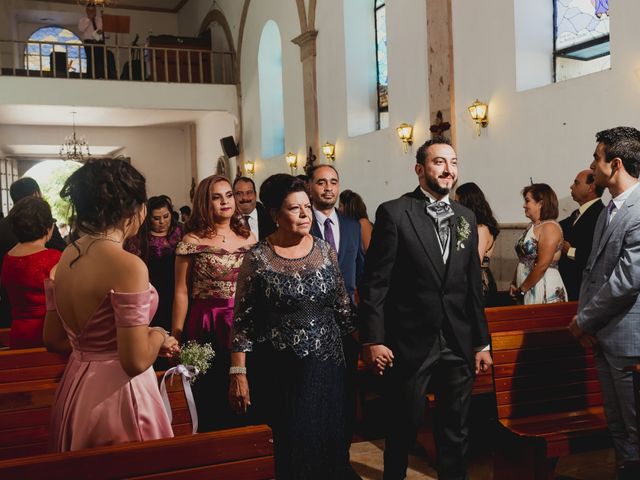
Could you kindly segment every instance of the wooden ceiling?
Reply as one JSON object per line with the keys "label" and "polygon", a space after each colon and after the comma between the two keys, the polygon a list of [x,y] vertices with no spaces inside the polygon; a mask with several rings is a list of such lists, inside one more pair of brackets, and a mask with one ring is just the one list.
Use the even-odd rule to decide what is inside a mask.
{"label": "wooden ceiling", "polygon": [[[111,0],[111,5],[105,8],[108,10],[117,9],[123,9],[143,11],[163,13],[178,13],[182,7],[186,4],[188,0]],[[83,5],[87,3],[86,0],[43,0],[48,3],[55,3],[71,5]]]}

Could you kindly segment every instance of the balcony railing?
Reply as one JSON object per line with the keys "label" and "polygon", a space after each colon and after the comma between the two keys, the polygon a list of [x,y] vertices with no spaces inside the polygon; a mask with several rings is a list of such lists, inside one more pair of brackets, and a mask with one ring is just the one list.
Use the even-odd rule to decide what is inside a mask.
{"label": "balcony railing", "polygon": [[85,43],[70,43],[0,40],[0,76],[47,77],[78,79],[93,79],[200,84],[235,84],[233,53],[185,48],[122,46]]}

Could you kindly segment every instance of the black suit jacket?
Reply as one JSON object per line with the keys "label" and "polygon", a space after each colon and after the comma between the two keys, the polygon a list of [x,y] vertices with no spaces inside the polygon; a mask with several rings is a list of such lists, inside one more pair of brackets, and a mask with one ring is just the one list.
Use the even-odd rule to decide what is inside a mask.
{"label": "black suit jacket", "polygon": [[406,372],[415,371],[425,360],[441,332],[452,350],[468,360],[473,372],[475,357],[474,348],[489,345],[489,340],[483,305],[480,262],[477,252],[478,238],[475,216],[470,210],[455,202],[450,202],[455,214],[451,221],[450,250],[448,261],[444,263],[433,222],[426,212],[425,198],[419,188],[410,194],[382,204],[378,209],[371,242],[366,254],[364,279],[362,283],[359,308],[360,339],[362,343],[383,343],[394,351],[394,366]]}
{"label": "black suit jacket", "polygon": [[276,230],[276,226],[271,217],[263,205],[259,202],[257,202],[256,207],[258,218],[258,222],[259,236],[258,240],[262,240],[268,236]]}
{"label": "black suit jacket", "polygon": [[574,261],[565,255],[562,256],[559,263],[559,269],[568,294],[568,300],[573,301],[578,300],[583,271],[585,267],[592,249],[592,245],[595,227],[597,220],[604,207],[603,201],[599,200],[591,205],[579,218],[573,225],[572,218],[568,217],[559,222],[562,228],[564,239],[570,243],[576,250]]}
{"label": "black suit jacket", "polygon": [[[359,222],[353,218],[345,216],[336,211],[339,223],[340,239],[338,258],[340,269],[344,279],[345,286],[352,300],[354,300],[355,292],[360,283],[364,269],[364,252],[361,239],[361,227]],[[311,234],[319,238],[323,238],[320,227],[314,215],[311,231]]]}

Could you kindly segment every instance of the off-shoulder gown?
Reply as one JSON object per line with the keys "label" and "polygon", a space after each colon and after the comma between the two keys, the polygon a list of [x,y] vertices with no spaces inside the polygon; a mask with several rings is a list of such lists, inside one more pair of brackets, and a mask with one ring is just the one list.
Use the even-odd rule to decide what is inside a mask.
{"label": "off-shoulder gown", "polygon": [[[152,367],[134,377],[130,377],[124,370],[118,358],[116,328],[148,325],[157,308],[159,296],[151,285],[148,290],[138,293],[122,293],[111,291],[104,298],[80,333],[76,334],[61,319],[73,349],[54,399],[50,428],[49,450],[55,452],[75,450],[135,441],[140,441],[172,437],[173,432],[160,395],[156,376]],[[47,279],[45,286],[48,310],[56,310],[53,282]]]}

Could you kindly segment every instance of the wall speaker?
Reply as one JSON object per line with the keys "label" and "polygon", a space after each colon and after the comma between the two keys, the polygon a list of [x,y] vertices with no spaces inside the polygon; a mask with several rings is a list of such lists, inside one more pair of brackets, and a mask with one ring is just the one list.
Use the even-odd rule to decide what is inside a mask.
{"label": "wall speaker", "polygon": [[239,155],[239,151],[237,146],[232,136],[227,136],[229,137],[224,137],[220,139],[221,145],[225,155],[229,158],[235,157]]}

